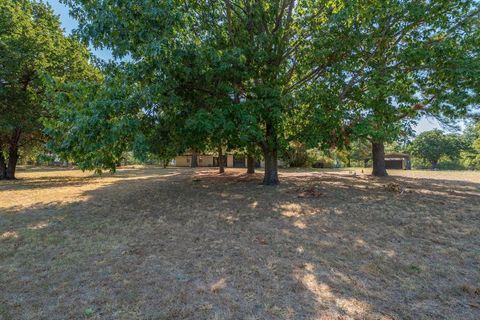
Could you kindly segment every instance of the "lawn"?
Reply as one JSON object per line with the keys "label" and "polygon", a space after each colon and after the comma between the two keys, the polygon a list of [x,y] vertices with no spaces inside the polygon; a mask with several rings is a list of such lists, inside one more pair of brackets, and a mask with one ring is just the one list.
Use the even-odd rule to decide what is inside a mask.
{"label": "lawn", "polygon": [[72,170],[28,168],[19,171],[19,182],[0,182],[0,319],[333,319],[480,319],[480,172],[393,171],[388,179],[376,179],[358,171],[318,171],[286,170],[281,173],[281,185],[277,187],[260,186],[261,174],[245,176],[242,170],[227,170],[226,175],[218,175],[214,169],[167,169],[143,167],[120,170],[116,175],[97,176]]}

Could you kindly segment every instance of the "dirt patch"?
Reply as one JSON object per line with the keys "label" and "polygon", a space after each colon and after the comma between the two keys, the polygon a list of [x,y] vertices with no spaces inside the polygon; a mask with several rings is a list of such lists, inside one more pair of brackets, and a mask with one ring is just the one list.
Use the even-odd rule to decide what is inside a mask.
{"label": "dirt patch", "polygon": [[20,170],[20,181],[0,183],[0,319],[351,319],[480,319],[480,313],[480,251],[480,173],[436,176],[438,172],[393,172],[388,179],[376,179],[362,173],[314,171],[282,171],[280,187],[261,186],[262,174],[246,175],[243,170],[229,170],[220,176],[214,169],[165,169],[144,167],[121,170],[117,174],[98,177],[72,170]]}

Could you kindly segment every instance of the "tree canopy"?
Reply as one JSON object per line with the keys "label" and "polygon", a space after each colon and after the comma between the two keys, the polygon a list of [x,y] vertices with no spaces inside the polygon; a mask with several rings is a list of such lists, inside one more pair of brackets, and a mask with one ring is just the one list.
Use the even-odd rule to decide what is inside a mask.
{"label": "tree canopy", "polygon": [[441,120],[465,117],[471,109],[478,105],[478,92],[480,72],[480,63],[478,47],[475,43],[478,39],[479,15],[478,4],[472,1],[394,1],[388,2],[371,2],[364,6],[356,4],[356,12],[365,12],[357,14],[358,21],[353,27],[360,40],[353,54],[348,57],[353,60],[336,76],[341,84],[339,103],[345,104],[346,132],[351,134],[353,139],[369,140],[372,144],[374,175],[386,175],[383,144],[412,134],[412,127],[420,117],[427,115],[436,117]]}
{"label": "tree canopy", "polygon": [[[477,100],[479,67],[478,40],[478,3],[472,0],[438,1],[357,1],[281,0],[263,1],[241,0],[206,1],[118,1],[65,0],[79,24],[78,34],[93,45],[110,48],[115,56],[127,58],[119,65],[112,67],[112,80],[101,84],[106,95],[100,95],[101,104],[76,98],[79,102],[75,112],[91,120],[79,122],[72,121],[76,116],[65,116],[63,123],[51,132],[67,141],[70,127],[83,135],[75,143],[61,144],[66,154],[73,147],[75,157],[80,158],[86,167],[113,167],[122,150],[133,146],[138,150],[150,150],[160,154],[172,154],[188,150],[202,150],[209,145],[224,145],[247,146],[255,143],[262,150],[265,163],[264,184],[278,184],[277,157],[292,141],[300,141],[310,147],[340,147],[355,139],[371,139],[383,153],[383,142],[392,140],[404,131],[420,116],[426,113],[449,117],[464,115]],[[121,116],[94,111],[97,107],[104,111],[109,103],[125,105]],[[125,127],[119,138],[109,134],[117,120],[137,124]],[[97,142],[94,147],[82,146],[93,139]],[[111,125],[104,125],[103,114]],[[92,126],[100,131],[89,131]]]}
{"label": "tree canopy", "polygon": [[451,159],[456,159],[460,156],[460,152],[466,149],[467,147],[465,142],[460,135],[452,134],[445,134],[439,130],[434,130],[430,131],[424,132],[415,138],[409,148],[413,155],[417,156],[429,162],[434,170],[435,169],[441,157],[448,157]]}
{"label": "tree canopy", "polygon": [[[51,110],[45,103],[46,96],[45,79],[50,78],[60,81],[88,79],[98,77],[98,72],[89,62],[89,53],[84,45],[74,38],[65,36],[58,19],[49,6],[41,2],[25,0],[5,0],[0,3],[0,157],[0,178],[15,179],[15,169],[19,154],[22,148],[45,142],[43,132],[43,119],[51,117]],[[8,167],[5,162],[8,158]]]}

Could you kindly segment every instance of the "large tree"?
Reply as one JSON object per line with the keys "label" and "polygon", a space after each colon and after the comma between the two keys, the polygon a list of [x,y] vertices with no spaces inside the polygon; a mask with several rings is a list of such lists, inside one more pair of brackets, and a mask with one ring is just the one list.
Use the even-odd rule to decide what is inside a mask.
{"label": "large tree", "polygon": [[377,176],[387,176],[384,158],[384,143],[394,141],[401,135],[408,135],[412,133],[412,127],[421,116],[433,116],[446,121],[467,116],[470,109],[478,107],[479,97],[480,60],[478,43],[480,14],[478,1],[403,1],[393,2],[389,5],[369,5],[367,10],[371,12],[371,19],[358,30],[366,37],[357,57],[359,68],[351,73],[346,89],[351,82],[354,87],[350,96],[345,95],[354,105],[354,111],[350,122],[354,136],[370,140],[372,146],[373,174]]}
{"label": "large tree", "polygon": [[427,161],[431,164],[432,169],[436,169],[439,161],[443,157],[447,157],[455,161],[460,156],[460,152],[467,148],[465,141],[460,135],[452,134],[445,134],[439,130],[433,130],[431,131],[423,132],[414,139],[409,148],[413,155]]}
{"label": "large tree", "polygon": [[348,1],[340,12],[348,17],[348,25],[336,24],[335,38],[344,40],[347,35],[351,46],[340,61],[330,65],[329,69],[295,95],[300,106],[291,113],[290,125],[300,134],[299,140],[307,142],[310,147],[315,147],[320,140],[325,148],[348,146],[353,141],[370,141],[373,162],[373,176],[387,176],[384,158],[384,144],[412,134],[415,123],[424,115],[433,116],[446,121],[467,116],[470,109],[478,108],[480,71],[479,38],[479,5],[476,0],[436,1]]}
{"label": "large tree", "polygon": [[[472,86],[477,82],[470,77],[477,71],[461,72],[464,67],[478,57],[474,40],[478,34],[474,21],[478,14],[476,2],[464,0],[448,1],[345,1],[287,0],[255,1],[251,0],[187,1],[176,0],[157,2],[107,0],[103,1],[65,0],[70,6],[72,14],[79,20],[79,34],[94,45],[108,47],[119,57],[128,56],[128,83],[135,88],[143,105],[137,104],[142,113],[154,119],[152,124],[164,126],[159,132],[165,133],[173,143],[194,151],[200,150],[209,144],[228,144],[231,139],[249,146],[252,142],[261,148],[265,161],[264,185],[278,184],[277,159],[280,150],[292,139],[306,141],[307,145],[340,146],[349,142],[349,136],[370,138],[379,159],[383,157],[381,145],[403,130],[404,119],[415,119],[424,110],[450,115],[446,110],[464,109],[468,99],[472,99]],[[445,108],[453,103],[456,108]]]}
{"label": "large tree", "polygon": [[25,0],[1,0],[0,5],[0,157],[0,178],[15,179],[15,171],[21,148],[44,142],[42,119],[50,117],[49,109],[45,104],[45,78],[53,78],[59,81],[71,79],[91,78],[97,76],[97,71],[89,63],[89,54],[86,48],[75,38],[65,36],[58,18],[49,6],[41,2]]}
{"label": "large tree", "polygon": [[135,90],[125,82],[124,72],[118,71],[116,66],[113,71],[107,67],[104,71],[110,75],[104,79],[73,81],[50,81],[46,91],[53,107],[53,116],[43,121],[46,126],[45,132],[48,137],[48,148],[63,159],[74,162],[83,170],[94,170],[98,172],[105,170],[114,171],[116,167],[121,161],[126,150],[132,150],[137,155],[146,155],[146,135],[142,134],[143,118],[137,107]]}
{"label": "large tree", "polygon": [[[183,133],[176,136],[185,140],[188,148],[202,147],[202,140],[211,140],[219,144],[228,143],[231,138],[240,141],[247,146],[253,142],[261,148],[265,161],[264,183],[270,185],[278,183],[277,158],[286,136],[286,118],[297,104],[292,102],[294,94],[326,72],[337,62],[341,61],[352,44],[347,33],[341,35],[335,27],[342,25],[342,31],[348,25],[350,12],[345,9],[345,1],[300,1],[286,0],[264,1],[227,0],[221,1],[175,1],[155,2],[110,0],[98,2],[79,0],[67,0],[73,14],[80,22],[79,34],[95,45],[111,48],[115,56],[128,56],[133,84],[142,88],[145,114],[150,114],[157,118],[156,123],[161,123],[160,118],[174,118],[179,121],[169,121],[167,125],[176,124],[172,130]],[[235,134],[230,130],[219,130],[225,122],[235,124]]]}
{"label": "large tree", "polygon": [[477,115],[476,119],[469,124],[468,124],[463,133],[462,136],[465,142],[466,147],[462,156],[464,163],[468,168],[475,169],[480,169],[480,120]]}

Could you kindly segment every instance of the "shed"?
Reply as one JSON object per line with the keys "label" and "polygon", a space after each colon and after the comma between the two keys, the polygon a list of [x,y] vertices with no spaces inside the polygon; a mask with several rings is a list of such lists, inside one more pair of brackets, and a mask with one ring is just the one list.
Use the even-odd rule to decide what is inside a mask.
{"label": "shed", "polygon": [[385,154],[385,163],[386,169],[411,170],[411,164],[410,155],[401,153],[391,153],[389,154]]}

